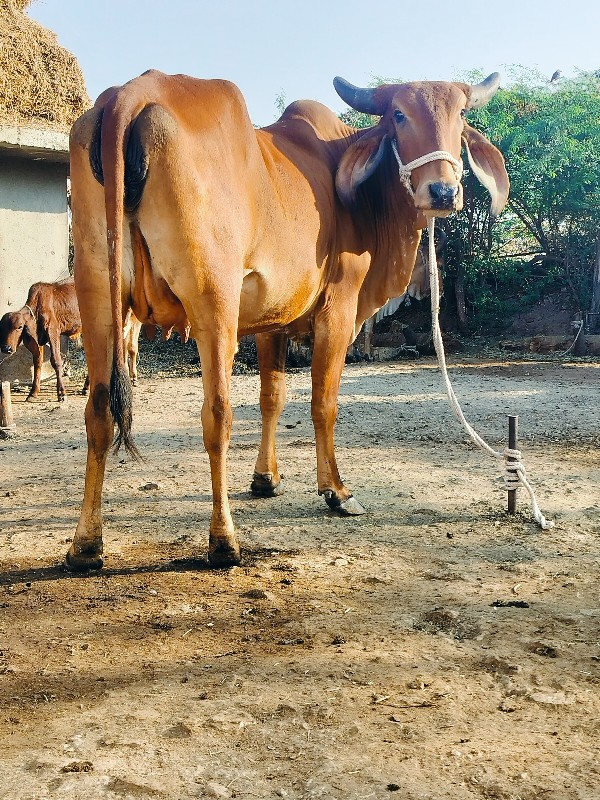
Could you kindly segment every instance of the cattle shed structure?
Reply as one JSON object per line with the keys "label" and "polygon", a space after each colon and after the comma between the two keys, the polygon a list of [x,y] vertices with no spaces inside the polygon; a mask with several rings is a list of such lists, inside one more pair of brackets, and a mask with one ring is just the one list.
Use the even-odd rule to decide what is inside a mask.
{"label": "cattle shed structure", "polygon": [[[30,0],[0,0],[0,315],[23,308],[30,285],[39,281],[51,282],[68,276],[69,228],[67,185],[69,169],[68,132],[75,119],[91,105],[80,68],[74,56],[58,44],[55,34],[28,17],[26,11]],[[19,347],[16,354],[0,358],[0,381],[30,381],[32,374],[32,357],[25,347]]]}

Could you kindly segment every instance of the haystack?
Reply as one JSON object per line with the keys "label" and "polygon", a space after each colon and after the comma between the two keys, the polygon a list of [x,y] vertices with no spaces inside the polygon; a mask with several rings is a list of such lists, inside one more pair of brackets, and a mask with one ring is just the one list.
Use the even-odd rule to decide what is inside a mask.
{"label": "haystack", "polygon": [[77,117],[91,106],[81,70],[74,56],[58,44],[56,35],[25,15],[25,10],[32,0],[0,0],[0,125],[24,125],[67,132]]}

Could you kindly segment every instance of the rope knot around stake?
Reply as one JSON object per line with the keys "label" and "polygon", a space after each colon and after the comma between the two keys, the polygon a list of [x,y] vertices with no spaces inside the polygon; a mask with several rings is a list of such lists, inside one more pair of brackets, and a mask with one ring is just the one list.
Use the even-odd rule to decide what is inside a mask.
{"label": "rope knot around stake", "polygon": [[438,363],[441,371],[452,410],[456,417],[475,444],[491,456],[505,462],[505,471],[504,478],[507,489],[514,490],[522,486],[529,494],[534,519],[540,526],[544,530],[554,527],[554,522],[546,519],[540,509],[533,489],[528,481],[520,450],[506,447],[501,451],[494,450],[472,427],[466,419],[455,394],[448,375],[443,342],[439,322],[439,278],[434,240],[435,218],[430,216],[428,227],[429,239],[429,269],[431,290],[432,332],[435,350],[438,358]]}

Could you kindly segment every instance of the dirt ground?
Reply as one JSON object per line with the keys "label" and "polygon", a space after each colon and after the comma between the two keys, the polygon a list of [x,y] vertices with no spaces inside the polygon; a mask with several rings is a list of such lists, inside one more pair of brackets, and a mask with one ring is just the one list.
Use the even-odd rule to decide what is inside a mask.
{"label": "dirt ground", "polygon": [[111,456],[105,487],[105,568],[87,576],[69,575],[60,566],[75,528],[82,495],[85,455],[84,398],[73,394],[59,407],[51,380],[37,403],[24,403],[25,393],[12,395],[19,436],[0,442],[0,796],[9,800],[191,798],[401,798],[405,800],[597,800],[600,796],[600,363],[476,360],[455,356],[450,370],[468,418],[495,447],[506,438],[506,414],[519,413],[521,448],[542,509],[557,527],[543,533],[532,521],[526,497],[520,492],[517,516],[505,515],[506,496],[497,464],[468,443],[449,410],[434,361],[348,365],[343,376],[336,446],[341,470],[368,513],[360,518],[338,518],[317,495],[308,369],[288,376],[288,404],[280,423],[279,454],[288,492],[278,499],[253,500],[248,492],[258,441],[258,377],[249,373],[233,378],[235,421],[229,461],[232,506],[243,549],[243,565],[227,571],[209,571],[205,562],[210,504],[209,470],[199,427],[201,388],[198,376],[144,377],[135,391],[134,430],[145,464]]}

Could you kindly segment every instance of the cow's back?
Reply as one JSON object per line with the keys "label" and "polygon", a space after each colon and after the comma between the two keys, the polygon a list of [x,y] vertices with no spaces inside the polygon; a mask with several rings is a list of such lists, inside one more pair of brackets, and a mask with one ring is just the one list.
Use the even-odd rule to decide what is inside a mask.
{"label": "cow's back", "polygon": [[[341,211],[335,192],[335,168],[351,131],[321,104],[308,101],[294,102],[274,125],[257,131],[253,127],[240,91],[233,84],[222,80],[204,80],[150,71],[117,89],[104,92],[94,109],[74,126],[71,139],[75,230],[79,241],[87,241],[87,253],[103,248],[104,196],[99,184],[104,180],[101,153],[107,152],[105,132],[113,119],[131,120],[125,131],[125,210],[130,216],[124,226],[125,238],[133,225],[153,280],[144,286],[145,300],[138,285],[139,263],[134,268],[127,250],[123,254],[123,275],[142,321],[151,307],[155,323],[169,328],[179,319],[187,297],[203,294],[215,285],[240,285],[239,322],[241,334],[287,324],[313,309],[336,258],[336,231]],[[76,267],[76,287],[89,282],[90,268],[80,272]],[[90,217],[101,223],[95,232],[86,228]],[[97,287],[103,283],[98,272]]]}
{"label": "cow's back", "polygon": [[61,281],[51,283],[47,282],[38,282],[32,285],[29,290],[27,305],[31,307],[35,314],[38,321],[46,334],[49,326],[57,327],[58,333],[71,336],[79,334],[81,330],[81,322],[73,278],[70,277]]}

